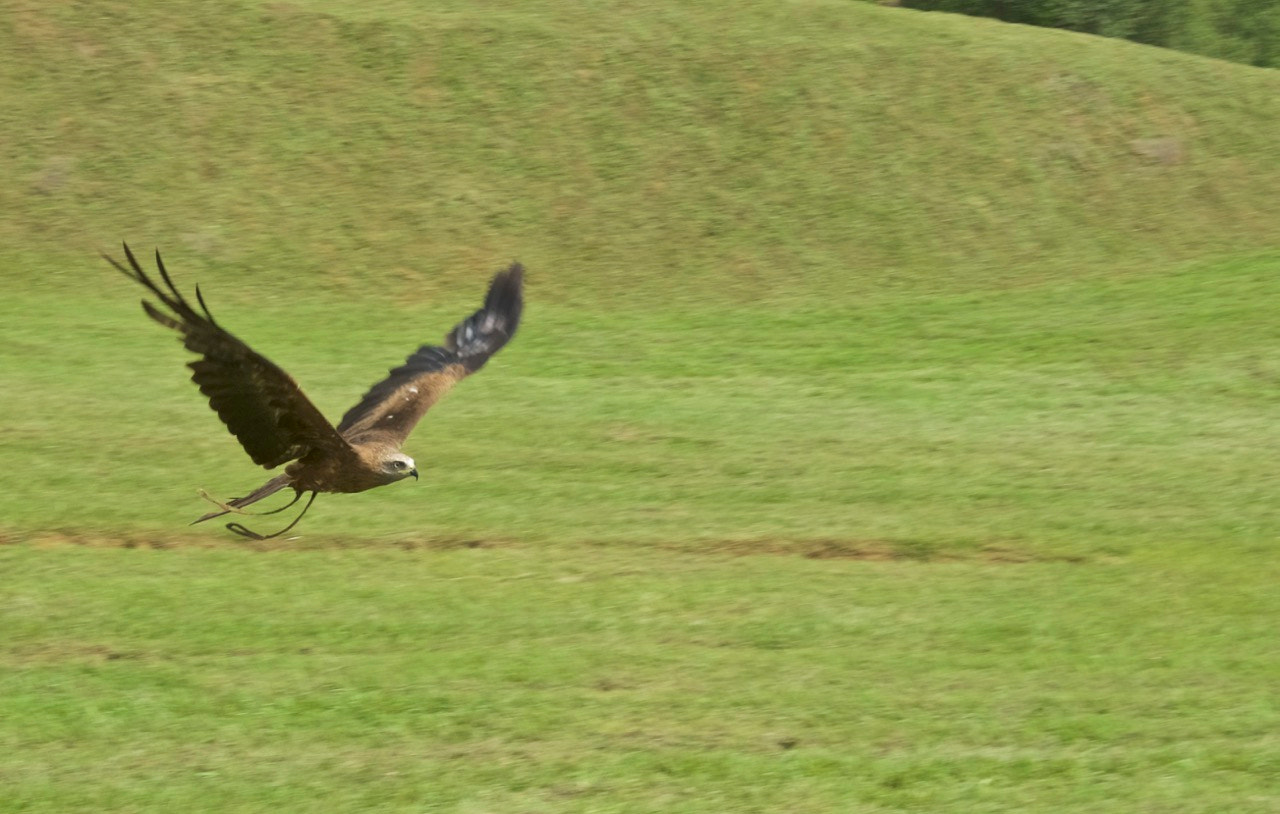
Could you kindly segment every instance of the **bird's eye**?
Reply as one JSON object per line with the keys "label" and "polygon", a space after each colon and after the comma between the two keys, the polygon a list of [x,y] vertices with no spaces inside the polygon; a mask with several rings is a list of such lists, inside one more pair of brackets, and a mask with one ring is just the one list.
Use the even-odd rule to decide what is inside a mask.
{"label": "bird's eye", "polygon": [[393,462],[394,469],[405,469],[405,462],[398,460]]}

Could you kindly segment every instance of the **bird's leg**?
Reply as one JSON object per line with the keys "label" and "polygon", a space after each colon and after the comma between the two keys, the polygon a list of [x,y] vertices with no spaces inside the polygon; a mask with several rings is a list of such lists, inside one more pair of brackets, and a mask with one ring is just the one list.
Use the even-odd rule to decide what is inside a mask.
{"label": "bird's leg", "polygon": [[[299,515],[289,524],[281,530],[269,535],[261,535],[248,529],[239,523],[229,523],[225,526],[233,532],[249,539],[260,541],[270,539],[281,536],[293,528],[307,512],[319,493],[313,491],[307,503]],[[290,505],[300,497],[300,491],[295,499]],[[269,514],[274,512],[263,513]]]}
{"label": "bird's leg", "polygon": [[257,513],[241,512],[245,514],[255,516],[262,516],[273,515],[284,511],[292,506],[300,500],[302,492],[295,492],[294,498],[286,504],[276,509]]}
{"label": "bird's leg", "polygon": [[247,516],[265,516],[279,513],[289,508],[293,505],[300,499],[302,492],[296,492],[294,498],[288,503],[283,506],[273,510],[262,512],[251,512],[217,500],[211,496],[204,490],[199,490],[198,494],[203,498],[226,513],[232,513]]}
{"label": "bird's leg", "polygon": [[210,495],[207,491],[201,489],[197,491],[199,496],[223,511],[225,513],[230,513],[248,515],[251,513],[218,500]]}

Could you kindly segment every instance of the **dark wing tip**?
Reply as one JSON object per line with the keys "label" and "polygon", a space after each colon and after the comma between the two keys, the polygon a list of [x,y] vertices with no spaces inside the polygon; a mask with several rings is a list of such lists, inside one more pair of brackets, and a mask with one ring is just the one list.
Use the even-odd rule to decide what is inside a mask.
{"label": "dark wing tip", "polygon": [[523,290],[524,266],[518,262],[513,262],[506,270],[496,273],[492,279],[484,303],[483,310],[506,318],[510,322],[508,335],[513,335],[523,307]]}
{"label": "dark wing tip", "polygon": [[495,278],[501,277],[511,279],[518,285],[522,283],[525,269],[523,265],[518,261],[513,261],[506,270],[495,274]]}
{"label": "dark wing tip", "polygon": [[116,269],[134,281],[146,284],[145,275],[141,270],[136,261],[127,243],[122,241],[121,245],[126,257],[130,264],[131,268],[127,268],[113,257],[109,255],[104,251],[99,251],[100,257],[106,261]]}
{"label": "dark wing tip", "polygon": [[453,328],[446,338],[446,348],[456,354],[470,372],[474,372],[484,365],[487,359],[503,347],[515,334],[521,320],[523,305],[523,266],[514,262],[509,268],[494,275],[485,298],[483,307]]}

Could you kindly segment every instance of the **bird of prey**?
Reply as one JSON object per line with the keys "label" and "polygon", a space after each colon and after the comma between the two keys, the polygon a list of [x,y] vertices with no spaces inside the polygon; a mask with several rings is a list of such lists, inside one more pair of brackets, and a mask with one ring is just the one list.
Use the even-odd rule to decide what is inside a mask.
{"label": "bird of prey", "polygon": [[232,531],[256,541],[278,536],[294,527],[320,492],[355,493],[419,475],[414,460],[400,451],[403,443],[422,416],[460,380],[480,369],[516,333],[523,306],[523,268],[518,262],[493,276],[482,308],[456,325],[447,335],[442,346],[423,345],[373,387],[333,426],[317,409],[288,374],[217,323],[196,285],[197,310],[176,288],[157,251],[155,258],[162,286],[144,272],[127,244],[123,246],[129,268],[104,254],[106,261],[148,290],[167,311],[144,298],[142,308],[155,321],[178,332],[185,347],[200,357],[189,363],[193,379],[219,417],[254,462],[269,470],[291,461],[284,471],[250,493],[223,503],[206,496],[218,509],[197,519],[193,524],[231,513],[248,514],[243,508],[288,487],[295,492],[292,502],[266,514],[273,514],[294,505],[305,493],[312,493],[301,513],[286,528],[265,537],[234,522],[226,525]]}

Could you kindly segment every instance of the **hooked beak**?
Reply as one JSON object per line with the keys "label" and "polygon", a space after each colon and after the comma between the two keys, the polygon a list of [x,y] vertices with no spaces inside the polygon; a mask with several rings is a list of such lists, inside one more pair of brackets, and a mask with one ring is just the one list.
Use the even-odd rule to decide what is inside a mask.
{"label": "hooked beak", "polygon": [[410,470],[409,474],[416,480],[418,480],[419,476],[418,470],[415,468]]}

